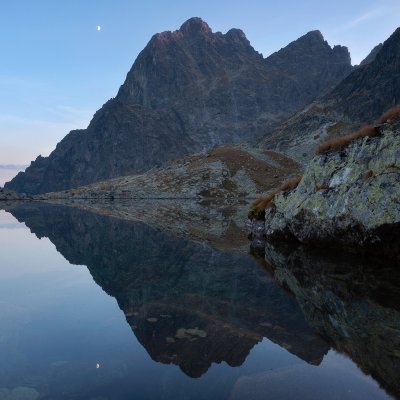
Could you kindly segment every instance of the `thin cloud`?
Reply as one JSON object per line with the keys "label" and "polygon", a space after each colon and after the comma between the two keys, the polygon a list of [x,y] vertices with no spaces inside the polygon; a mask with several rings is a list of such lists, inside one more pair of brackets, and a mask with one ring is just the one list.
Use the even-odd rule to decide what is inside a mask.
{"label": "thin cloud", "polygon": [[372,19],[376,18],[385,14],[392,11],[387,8],[376,8],[378,9],[371,10],[360,15],[343,25],[338,27],[335,30],[336,32],[349,30]]}
{"label": "thin cloud", "polygon": [[24,170],[27,166],[28,165],[20,164],[0,164],[0,169],[3,170]]}

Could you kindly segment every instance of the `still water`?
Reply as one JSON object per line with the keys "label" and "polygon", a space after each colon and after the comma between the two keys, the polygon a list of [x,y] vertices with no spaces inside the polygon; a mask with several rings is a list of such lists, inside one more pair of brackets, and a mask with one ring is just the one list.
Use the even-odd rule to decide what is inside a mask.
{"label": "still water", "polygon": [[[266,253],[251,249],[246,237],[241,243],[236,212],[202,208],[204,231],[190,229],[193,219],[173,224],[167,219],[163,230],[161,218],[170,211],[155,212],[158,225],[139,221],[144,211],[129,212],[118,209],[126,218],[103,215],[73,207],[29,203],[7,205],[0,213],[0,400],[67,399],[117,400],[121,399],[319,399],[390,399],[400,395],[400,320],[397,279],[391,270],[385,271],[381,282],[369,271],[344,259],[337,265],[298,249],[267,249]],[[187,215],[198,218],[192,210]]]}

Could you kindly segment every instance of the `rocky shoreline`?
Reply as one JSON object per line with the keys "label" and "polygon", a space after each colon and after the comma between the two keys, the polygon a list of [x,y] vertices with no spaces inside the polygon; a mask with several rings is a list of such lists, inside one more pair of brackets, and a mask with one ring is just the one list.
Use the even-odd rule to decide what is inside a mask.
{"label": "rocky shoreline", "polygon": [[275,195],[272,206],[265,208],[265,221],[254,220],[249,224],[253,237],[266,237],[269,241],[294,240],[304,243],[315,245],[354,247],[399,258],[400,248],[398,239],[400,235],[400,120],[396,121],[384,123],[376,127],[377,133],[372,137],[366,137],[355,140],[346,147],[318,155],[311,161],[297,187],[293,190],[286,190]]}

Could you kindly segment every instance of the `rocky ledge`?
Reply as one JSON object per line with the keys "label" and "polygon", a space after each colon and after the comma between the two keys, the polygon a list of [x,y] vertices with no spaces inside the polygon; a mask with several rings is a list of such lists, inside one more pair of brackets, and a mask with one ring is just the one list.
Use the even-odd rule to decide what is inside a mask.
{"label": "rocky ledge", "polygon": [[265,210],[265,222],[253,221],[253,233],[264,234],[269,239],[296,239],[302,243],[339,244],[349,247],[358,246],[399,258],[400,246],[398,239],[400,235],[400,120],[376,125],[374,135],[359,138],[346,146],[318,155],[311,161],[296,189],[279,191]]}

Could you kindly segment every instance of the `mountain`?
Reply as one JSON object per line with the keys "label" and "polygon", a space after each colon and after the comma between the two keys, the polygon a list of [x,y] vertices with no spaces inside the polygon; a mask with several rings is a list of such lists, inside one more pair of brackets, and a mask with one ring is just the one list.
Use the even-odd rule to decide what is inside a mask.
{"label": "mountain", "polygon": [[209,26],[199,18],[192,18],[185,22],[178,31],[155,34],[134,63],[116,97],[108,101],[94,116],[87,129],[71,131],[48,157],[38,157],[24,172],[17,175],[6,187],[23,193],[36,194],[67,189],[114,177],[145,171],[166,161],[204,150],[226,142],[255,141],[276,125],[303,108],[344,78],[352,69],[347,48],[336,46],[332,49],[318,31],[310,32],[266,59],[254,50],[241,30],[231,29],[225,35],[219,32],[213,33]]}
{"label": "mountain", "polygon": [[324,95],[309,106],[286,121],[271,134],[263,138],[260,143],[264,147],[284,152],[303,163],[307,163],[313,155],[313,151],[318,143],[328,138],[348,133],[353,130],[358,129],[361,125],[372,122],[384,112],[400,102],[400,27],[381,46],[377,46],[365,60],[331,91]]}

